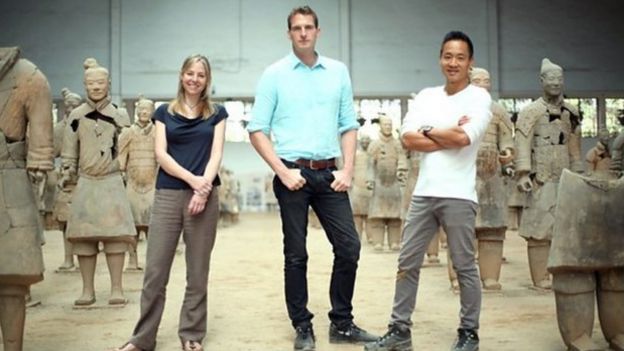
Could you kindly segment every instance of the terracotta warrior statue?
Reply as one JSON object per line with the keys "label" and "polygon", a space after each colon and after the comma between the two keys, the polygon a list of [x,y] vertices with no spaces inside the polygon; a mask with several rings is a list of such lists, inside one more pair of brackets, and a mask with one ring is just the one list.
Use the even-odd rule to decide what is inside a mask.
{"label": "terracotta warrior statue", "polygon": [[[517,231],[522,218],[522,214],[525,206],[528,195],[526,192],[520,190],[517,186],[518,175],[517,173],[512,177],[506,177],[504,180],[507,186],[506,192],[507,194],[507,225],[509,230]],[[511,116],[511,121],[515,131],[515,126],[517,119],[517,113]],[[514,145],[515,143],[515,133],[514,134]]]}
{"label": "terracotta warrior statue", "polygon": [[586,177],[564,170],[559,187],[551,250],[548,260],[548,270],[553,276],[553,288],[555,295],[558,325],[563,340],[569,350],[603,350],[591,340],[594,325],[595,307],[597,301],[600,325],[605,339],[609,342],[610,350],[624,351],[624,257],[622,249],[624,244],[622,207],[624,209],[624,178],[617,178],[616,173],[610,173],[609,177]]}
{"label": "terracotta warrior statue", "polygon": [[269,172],[265,177],[265,193],[264,191],[265,199],[265,204],[267,212],[277,212],[278,208],[277,200],[273,188],[273,180],[275,176],[274,172]]}
{"label": "terracotta warrior statue", "polygon": [[73,245],[73,253],[77,255],[83,283],[82,295],[73,304],[77,306],[92,305],[95,301],[94,278],[99,242],[102,242],[108,265],[111,282],[111,293],[108,303],[112,305],[124,305],[127,301],[123,295],[122,282],[122,275],[125,253],[128,249],[128,245],[134,242],[136,234],[131,210],[125,191],[118,158],[119,146],[118,138],[127,117],[119,112],[111,102],[109,91],[110,84],[108,71],[98,65],[94,59],[86,59],[85,64],[84,82],[88,99],[70,114],[64,137],[62,152],[62,175],[60,186],[78,177],[77,184],[73,194],[67,226],[67,236]]}
{"label": "terracotta warrior statue", "polygon": [[[372,193],[371,190],[367,188],[366,182],[367,178],[368,156],[367,151],[372,139],[367,135],[362,135],[358,142],[358,149],[356,150],[354,166],[354,175],[351,189],[349,191],[349,197],[351,204],[356,229],[361,239],[365,230],[365,224],[368,214],[369,204]],[[368,232],[366,232],[366,239],[370,244],[371,240]]]}
{"label": "terracotta warrior statue", "polygon": [[405,182],[407,170],[407,161],[400,142],[392,134],[393,127],[392,120],[383,114],[379,119],[380,128],[379,139],[372,142],[368,150],[369,159],[368,166],[367,186],[372,192],[366,226],[366,231],[370,235],[375,251],[383,250],[385,231],[388,233],[388,245],[391,250],[396,251],[400,250],[401,228],[401,192],[400,185]]}
{"label": "terracotta warrior statue", "polygon": [[609,172],[611,164],[611,157],[609,148],[610,138],[608,131],[604,129],[598,132],[598,140],[595,146],[588,151],[585,158],[588,175],[594,177],[604,175]]}
{"label": "terracotta warrior statue", "polygon": [[234,176],[232,171],[225,167],[221,167],[219,174],[222,184],[219,188],[219,213],[220,217],[219,224],[226,227],[238,223],[239,219],[239,205],[238,201],[239,185],[238,181]]}
{"label": "terracotta warrior statue", "polygon": [[582,172],[581,150],[580,119],[576,108],[563,100],[563,69],[545,58],[542,62],[540,79],[543,87],[543,96],[520,111],[516,125],[515,143],[517,152],[516,169],[519,175],[518,188],[529,194],[518,233],[527,240],[530,271],[534,287],[542,289],[551,289],[551,281],[546,266],[551,243],[557,190],[562,171],[567,168],[577,172]]}
{"label": "terracotta warrior statue", "polygon": [[[34,194],[31,180],[38,190],[45,184],[47,172],[53,169],[53,133],[52,102],[49,85],[45,76],[33,63],[20,57],[19,48],[0,48],[0,325],[4,351],[21,351],[23,346],[23,336],[25,321],[25,298],[28,293],[30,285],[43,280],[44,267],[41,246],[43,242],[43,229],[38,218],[43,192]],[[29,136],[26,146],[27,129]]]}
{"label": "terracotta warrior statue", "polygon": [[[69,209],[72,195],[76,185],[75,180],[65,181],[61,189],[58,180],[55,185],[57,188],[52,214],[59,227],[63,234],[64,244],[64,261],[58,268],[58,272],[70,271],[75,268],[72,250],[72,244],[67,238],[66,231],[69,214]],[[64,134],[71,112],[82,103],[82,98],[78,94],[71,92],[68,88],[64,88],[61,92],[63,99],[64,112],[63,117],[54,127],[54,149],[55,157],[61,157]],[[61,170],[60,163],[55,171],[57,179],[60,178]]]}
{"label": "terracotta warrior statue", "polygon": [[[611,149],[611,153],[612,157],[610,167],[612,171],[620,175],[622,174],[623,165],[624,143],[624,128],[623,128],[613,142]],[[624,108],[623,110],[619,110],[619,114],[617,118],[620,124],[620,125],[624,127]]]}
{"label": "terracotta warrior statue", "polygon": [[125,172],[126,184],[126,190],[137,233],[137,237],[129,252],[129,260],[127,270],[141,270],[138,264],[137,249],[138,237],[142,230],[147,237],[151,210],[154,199],[156,177],[158,166],[156,161],[154,144],[155,136],[155,128],[151,118],[155,110],[154,102],[141,96],[136,104],[136,119],[134,124],[129,128],[124,129],[119,137],[119,162],[121,171]]}
{"label": "terracotta warrior statue", "polygon": [[[499,280],[503,254],[503,243],[507,226],[507,203],[506,188],[502,177],[514,175],[513,161],[514,155],[513,126],[505,108],[496,101],[492,101],[491,109],[492,117],[485,134],[480,144],[477,159],[477,176],[476,183],[479,205],[477,212],[475,230],[478,243],[479,267],[483,288],[487,290],[501,290]],[[482,68],[474,67],[471,72],[471,83],[490,91],[491,83],[489,72]]]}

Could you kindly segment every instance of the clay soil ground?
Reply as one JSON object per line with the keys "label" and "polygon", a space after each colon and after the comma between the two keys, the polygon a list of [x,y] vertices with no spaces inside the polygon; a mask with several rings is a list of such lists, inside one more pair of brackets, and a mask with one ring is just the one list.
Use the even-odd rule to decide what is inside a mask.
{"label": "clay soil ground", "polygon": [[[279,217],[275,214],[245,214],[238,225],[220,230],[212,259],[209,287],[209,315],[207,336],[204,343],[205,350],[226,351],[275,351],[292,350],[293,331],[286,314],[283,295],[282,247]],[[81,281],[78,273],[54,273],[62,258],[62,243],[60,231],[46,232],[45,259],[47,269],[44,281],[31,287],[33,298],[42,304],[28,309],[24,351],[57,351],[107,350],[122,344],[129,336],[138,316],[142,273],[125,273],[124,284],[129,304],[123,308],[109,308],[104,304],[108,297],[109,281],[104,256],[99,256],[96,280],[97,300],[95,309],[72,309],[72,301],[80,295]],[[525,243],[515,232],[508,232],[505,251],[508,261],[503,268],[501,281],[504,289],[499,293],[484,293],[480,334],[482,351],[541,350],[565,350],[557,328],[553,294],[530,290]],[[441,252],[442,265],[423,268],[421,276],[421,287],[414,316],[413,341],[415,350],[447,350],[454,337],[458,321],[458,297],[449,290],[446,266],[446,254]],[[388,319],[393,295],[397,253],[375,253],[369,245],[363,244],[354,300],[354,312],[357,324],[371,332],[383,333]],[[332,260],[331,249],[322,230],[310,229],[308,244],[310,260],[308,273],[310,296],[309,308],[316,314],[314,322],[318,351],[347,351],[362,350],[361,346],[328,344],[328,286]],[[167,304],[158,337],[158,350],[180,350],[177,334],[178,315],[184,290],[185,266],[183,254],[178,254],[175,260],[167,293]],[[593,338],[606,348],[597,323]],[[146,244],[141,242],[139,249],[142,260]]]}

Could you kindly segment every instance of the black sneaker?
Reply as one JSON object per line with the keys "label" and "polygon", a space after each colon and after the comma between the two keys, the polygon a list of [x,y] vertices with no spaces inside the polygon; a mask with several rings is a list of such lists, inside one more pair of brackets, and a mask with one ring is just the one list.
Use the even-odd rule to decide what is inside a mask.
{"label": "black sneaker", "polygon": [[313,330],[311,326],[307,326],[303,327],[296,327],[295,329],[296,333],[296,337],[294,343],[294,350],[311,351],[315,350],[315,339]]}
{"label": "black sneaker", "polygon": [[400,327],[396,325],[390,326],[390,327],[385,335],[373,342],[365,344],[364,351],[412,351],[412,342],[410,329],[406,327]]}
{"label": "black sneaker", "polygon": [[479,347],[479,339],[478,335],[474,330],[468,329],[463,329],[459,328],[458,331],[458,335],[450,351],[478,351]]}
{"label": "black sneaker", "polygon": [[378,339],[379,337],[371,334],[362,329],[357,326],[351,321],[346,327],[340,328],[333,323],[330,324],[329,331],[329,343],[365,343],[374,341]]}

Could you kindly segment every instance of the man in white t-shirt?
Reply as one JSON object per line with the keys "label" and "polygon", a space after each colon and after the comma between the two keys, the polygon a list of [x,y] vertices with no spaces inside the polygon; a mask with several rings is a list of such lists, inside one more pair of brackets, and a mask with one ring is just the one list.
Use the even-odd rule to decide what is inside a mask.
{"label": "man in white t-shirt", "polygon": [[477,196],[475,188],[476,170],[476,159],[480,140],[487,128],[491,115],[490,111],[491,99],[487,90],[469,84],[469,71],[473,61],[473,46],[469,37],[462,32],[452,31],[444,37],[440,53],[440,67],[446,79],[446,85],[424,89],[417,95],[413,107],[405,117],[401,130],[401,137],[404,148],[421,152],[420,172],[412,197],[403,231],[403,239],[399,258],[394,301],[388,332],[377,341],[365,345],[366,351],[411,351],[411,316],[415,308],[420,269],[429,243],[441,224],[448,236],[448,249],[458,276],[461,305],[458,335],[451,350],[478,351],[479,340],[477,334],[481,304],[481,283],[474,256],[475,218],[477,207]]}

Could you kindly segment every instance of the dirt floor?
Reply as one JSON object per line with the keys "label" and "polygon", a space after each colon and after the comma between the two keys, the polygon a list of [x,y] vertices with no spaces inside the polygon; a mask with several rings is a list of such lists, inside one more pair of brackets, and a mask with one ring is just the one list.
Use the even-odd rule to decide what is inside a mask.
{"label": "dirt floor", "polygon": [[[274,351],[291,350],[294,333],[288,320],[283,297],[283,255],[279,217],[275,214],[245,214],[238,225],[219,230],[217,242],[213,255],[209,286],[209,316],[207,337],[204,342],[205,349],[219,351]],[[61,234],[57,231],[46,232],[45,259],[47,269],[44,281],[32,287],[32,297],[42,303],[27,310],[24,351],[50,351],[107,350],[124,343],[130,335],[138,316],[142,273],[129,273],[124,275],[124,285],[129,304],[123,308],[109,308],[105,304],[108,297],[109,279],[104,256],[99,256],[96,280],[97,308],[77,310],[71,304],[81,293],[81,279],[79,273],[54,273],[63,256]],[[565,350],[557,327],[553,294],[530,290],[525,243],[515,232],[508,232],[504,254],[508,261],[503,267],[501,282],[504,289],[499,293],[484,293],[480,328],[481,351],[532,350]],[[441,252],[442,265],[425,267],[422,271],[421,282],[412,331],[414,350],[448,350],[456,332],[459,306],[458,299],[449,289],[446,265],[446,253]],[[374,253],[370,245],[363,244],[354,300],[354,313],[357,324],[368,331],[381,334],[385,331],[392,303],[397,254],[392,252]],[[314,320],[318,351],[339,350],[343,351],[362,350],[362,346],[328,344],[328,288],[332,259],[331,248],[321,230],[310,229],[308,247],[310,258],[308,272],[310,297],[309,308],[316,316]],[[175,260],[168,291],[167,304],[158,337],[158,350],[180,350],[177,332],[178,316],[184,290],[185,268],[184,257],[181,253]],[[596,321],[594,339],[601,345],[607,347]],[[142,241],[139,248],[142,264],[146,244]]]}

